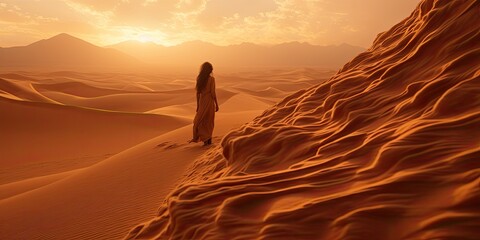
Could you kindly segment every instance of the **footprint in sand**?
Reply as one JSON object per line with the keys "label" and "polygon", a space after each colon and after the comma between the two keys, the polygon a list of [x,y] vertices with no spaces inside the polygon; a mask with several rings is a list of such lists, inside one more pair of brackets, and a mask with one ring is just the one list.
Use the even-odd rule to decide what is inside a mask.
{"label": "footprint in sand", "polygon": [[168,141],[164,142],[163,142],[157,145],[156,147],[159,148],[166,150],[168,149],[172,149],[176,148],[180,146],[179,144]]}

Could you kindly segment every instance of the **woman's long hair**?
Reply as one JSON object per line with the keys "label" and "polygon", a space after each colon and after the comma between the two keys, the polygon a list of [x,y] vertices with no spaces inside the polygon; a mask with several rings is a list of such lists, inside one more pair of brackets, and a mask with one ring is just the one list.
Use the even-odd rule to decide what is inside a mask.
{"label": "woman's long hair", "polygon": [[206,86],[208,80],[213,70],[213,67],[211,63],[207,62],[206,62],[201,65],[200,71],[197,77],[196,86],[196,90],[197,92],[201,92]]}

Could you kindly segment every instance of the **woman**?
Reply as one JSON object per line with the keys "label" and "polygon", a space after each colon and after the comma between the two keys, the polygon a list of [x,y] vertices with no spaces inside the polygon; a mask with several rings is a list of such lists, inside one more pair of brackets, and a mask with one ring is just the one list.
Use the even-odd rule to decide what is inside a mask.
{"label": "woman", "polygon": [[213,70],[212,65],[208,62],[206,62],[201,65],[201,68],[196,81],[196,91],[197,107],[196,114],[194,119],[193,132],[193,139],[189,142],[194,142],[203,141],[205,146],[209,145],[213,142],[211,140],[214,126],[214,122],[215,112],[219,110],[218,102],[215,91],[215,78],[211,74]]}

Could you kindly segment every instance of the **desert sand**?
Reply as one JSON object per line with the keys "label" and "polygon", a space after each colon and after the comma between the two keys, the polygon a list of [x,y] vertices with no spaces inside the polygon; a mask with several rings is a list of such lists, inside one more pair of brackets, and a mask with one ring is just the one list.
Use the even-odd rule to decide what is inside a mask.
{"label": "desert sand", "polygon": [[161,206],[157,217],[134,228],[126,238],[131,239],[471,239],[480,239],[480,162],[480,22],[478,18],[480,2],[475,0],[449,1],[423,0],[409,17],[378,36],[370,48],[349,62],[329,80],[291,95],[267,110],[247,124],[228,133],[219,145],[197,159],[182,180],[168,196]]}
{"label": "desert sand", "polygon": [[[192,135],[192,123],[195,112],[194,74],[196,69],[192,69],[192,74],[184,76],[153,73],[134,74],[118,73],[48,72],[25,71],[19,72],[6,71],[0,74],[0,110],[2,114],[0,147],[2,167],[0,173],[0,215],[2,219],[0,238],[5,239],[121,239],[137,224],[155,217],[159,204],[172,189],[196,158],[209,150],[200,144],[187,144]],[[217,145],[227,132],[251,120],[287,95],[328,78],[335,73],[330,70],[310,68],[256,70],[249,72],[217,74],[217,94],[221,110],[217,113],[213,145]]]}
{"label": "desert sand", "polygon": [[158,72],[140,73],[61,71],[4,71],[0,73],[0,147],[2,166],[0,173],[0,239],[338,239],[479,239],[480,219],[480,163],[480,23],[478,19],[480,4],[477,0],[445,1],[423,0],[409,17],[377,36],[371,47],[348,62],[338,72],[317,68],[266,68],[237,72],[215,71],[220,109],[216,116],[213,145],[209,147],[187,143],[191,136],[195,104],[193,85],[195,72],[173,75]]}

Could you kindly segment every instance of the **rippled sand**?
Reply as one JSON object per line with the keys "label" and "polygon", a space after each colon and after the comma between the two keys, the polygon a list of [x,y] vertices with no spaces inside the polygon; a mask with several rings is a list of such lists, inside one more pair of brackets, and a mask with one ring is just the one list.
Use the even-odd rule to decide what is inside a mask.
{"label": "rippled sand", "polygon": [[[136,225],[156,216],[158,205],[176,184],[195,159],[208,150],[200,144],[188,144],[192,131],[192,124],[195,111],[194,68],[191,75],[170,75],[158,73],[58,72],[42,72],[26,69],[20,72],[0,72],[0,239],[66,239],[70,240],[99,239],[121,239]],[[250,121],[286,96],[299,90],[329,79],[335,73],[330,70],[315,68],[269,69],[253,69],[240,73],[215,73],[217,80],[217,93],[220,109],[216,116],[213,145],[219,144],[222,137],[232,129]]]}
{"label": "rippled sand", "polygon": [[196,160],[181,183],[173,190],[161,206],[157,217],[132,229],[127,238],[180,239],[479,239],[480,219],[480,79],[480,2],[475,0],[447,1],[424,0],[410,16],[386,32],[379,35],[370,49],[350,61],[330,80],[289,96],[247,124],[227,134],[221,144]]}

